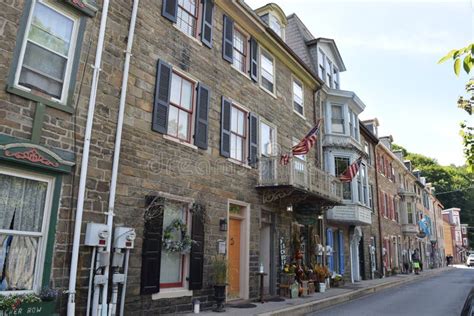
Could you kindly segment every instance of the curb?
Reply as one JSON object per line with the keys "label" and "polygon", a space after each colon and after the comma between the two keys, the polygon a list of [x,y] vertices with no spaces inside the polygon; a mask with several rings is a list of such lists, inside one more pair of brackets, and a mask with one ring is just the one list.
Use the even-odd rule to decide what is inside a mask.
{"label": "curb", "polygon": [[323,299],[302,304],[273,311],[257,314],[260,316],[282,316],[305,315],[305,314],[321,310],[335,305],[343,303],[375,293],[383,290],[417,281],[429,278],[452,269],[449,268],[443,268],[441,269],[437,269],[427,274],[423,274],[419,276],[412,276],[406,279],[399,280],[376,285],[366,288],[355,290],[348,293],[341,294],[336,296]]}

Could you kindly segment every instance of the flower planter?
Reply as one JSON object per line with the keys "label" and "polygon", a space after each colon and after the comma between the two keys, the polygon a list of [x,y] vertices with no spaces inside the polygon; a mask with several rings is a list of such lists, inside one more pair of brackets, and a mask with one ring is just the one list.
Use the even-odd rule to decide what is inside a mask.
{"label": "flower planter", "polygon": [[324,293],[326,289],[326,284],[324,283],[319,283],[319,291],[320,293]]}
{"label": "flower planter", "polygon": [[42,301],[44,302],[30,303],[23,303],[13,311],[0,311],[0,316],[10,316],[27,315],[46,316],[55,315],[56,301]]}
{"label": "flower planter", "polygon": [[307,296],[308,294],[308,281],[302,281],[302,296]]}
{"label": "flower planter", "polygon": [[216,302],[217,302],[216,307],[213,311],[216,312],[225,312],[224,305],[225,300],[226,296],[226,285],[214,285],[214,291]]}

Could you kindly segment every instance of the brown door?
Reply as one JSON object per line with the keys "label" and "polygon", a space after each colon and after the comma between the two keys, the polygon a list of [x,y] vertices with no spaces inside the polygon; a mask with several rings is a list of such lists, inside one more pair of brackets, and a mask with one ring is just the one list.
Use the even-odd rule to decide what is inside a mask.
{"label": "brown door", "polygon": [[229,273],[229,277],[228,298],[231,299],[240,298],[240,238],[241,220],[237,219],[230,219],[229,232],[228,261]]}

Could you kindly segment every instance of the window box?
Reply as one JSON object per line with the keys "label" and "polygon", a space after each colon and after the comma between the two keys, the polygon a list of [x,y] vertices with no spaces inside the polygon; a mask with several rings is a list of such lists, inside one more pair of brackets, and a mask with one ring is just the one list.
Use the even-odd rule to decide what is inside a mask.
{"label": "window box", "polygon": [[55,315],[56,301],[42,301],[35,303],[23,303],[18,306],[14,311],[0,311],[0,316],[8,316],[29,315],[46,316]]}

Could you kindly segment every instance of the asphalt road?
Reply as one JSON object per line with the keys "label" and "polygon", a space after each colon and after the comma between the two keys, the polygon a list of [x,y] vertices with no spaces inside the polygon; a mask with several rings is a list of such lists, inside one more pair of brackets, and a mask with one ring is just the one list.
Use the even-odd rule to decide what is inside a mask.
{"label": "asphalt road", "polygon": [[384,316],[388,315],[407,316],[459,316],[468,293],[474,285],[474,268],[459,267],[460,268],[423,280],[392,288],[336,306],[313,313],[307,315],[317,316],[321,315],[328,316]]}

